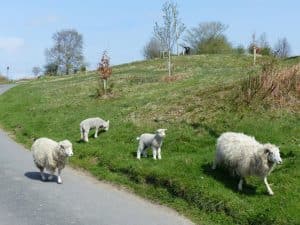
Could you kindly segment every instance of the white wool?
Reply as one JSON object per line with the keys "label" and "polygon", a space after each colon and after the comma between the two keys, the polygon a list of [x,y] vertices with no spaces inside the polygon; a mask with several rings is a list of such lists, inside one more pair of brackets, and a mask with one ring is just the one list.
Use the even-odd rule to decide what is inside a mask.
{"label": "white wool", "polygon": [[103,129],[106,131],[108,131],[109,127],[109,121],[110,120],[106,121],[98,117],[94,118],[89,118],[84,120],[80,123],[80,127],[81,139],[82,139],[86,142],[88,142],[88,136],[90,129],[96,128],[95,132],[94,137],[96,138],[98,137],[98,133],[99,129]]}
{"label": "white wool", "polygon": [[161,159],[161,148],[165,134],[166,129],[158,129],[155,134],[151,134],[147,133],[143,134],[139,137],[136,139],[139,140],[139,143],[137,151],[137,157],[139,160],[142,153],[145,157],[147,148],[151,147],[153,151],[153,159],[157,160],[156,159],[156,155],[158,158],[159,159]]}
{"label": "white wool", "polygon": [[254,137],[251,137],[241,133],[228,132],[223,134],[217,139],[216,153],[213,168],[214,169],[219,165],[223,165],[225,166],[241,178],[239,185],[240,191],[242,188],[243,179],[248,176],[256,176],[261,177],[264,181],[267,187],[269,194],[273,195],[273,193],[267,182],[267,176],[272,170],[276,164],[280,164],[282,161],[280,157],[279,149],[275,145],[269,144],[262,144],[256,141]]}
{"label": "white wool", "polygon": [[71,142],[67,140],[66,140],[59,142],[54,141],[48,138],[38,138],[33,144],[31,148],[35,165],[40,169],[41,173],[42,179],[45,180],[45,175],[44,177],[43,170],[46,169],[51,173],[50,179],[53,175],[57,167],[59,171],[58,182],[61,183],[60,173],[61,171],[65,166],[68,157],[73,155],[73,151]]}

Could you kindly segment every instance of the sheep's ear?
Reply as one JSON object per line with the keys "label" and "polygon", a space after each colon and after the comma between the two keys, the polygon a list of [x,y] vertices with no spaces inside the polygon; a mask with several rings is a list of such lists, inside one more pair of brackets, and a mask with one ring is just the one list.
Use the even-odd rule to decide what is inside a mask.
{"label": "sheep's ear", "polygon": [[60,144],[60,148],[64,150],[65,149],[64,145]]}
{"label": "sheep's ear", "polygon": [[265,154],[269,154],[271,152],[270,149],[266,148],[265,147],[264,152]]}

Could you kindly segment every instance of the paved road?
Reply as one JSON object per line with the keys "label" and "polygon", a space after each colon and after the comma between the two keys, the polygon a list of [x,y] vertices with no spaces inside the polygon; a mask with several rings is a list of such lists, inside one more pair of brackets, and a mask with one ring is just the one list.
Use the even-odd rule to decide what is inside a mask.
{"label": "paved road", "polygon": [[[74,170],[68,167],[63,170],[62,178],[64,182],[61,186],[55,182],[42,182],[36,168],[34,167],[31,153],[15,142],[4,132],[0,130],[0,225],[92,225],[177,225],[181,224],[187,225],[192,224],[189,220],[179,215],[171,209],[150,203],[130,193],[107,184],[98,181],[80,172]],[[2,91],[2,85],[0,85],[0,94]],[[9,87],[5,85],[5,90]]]}

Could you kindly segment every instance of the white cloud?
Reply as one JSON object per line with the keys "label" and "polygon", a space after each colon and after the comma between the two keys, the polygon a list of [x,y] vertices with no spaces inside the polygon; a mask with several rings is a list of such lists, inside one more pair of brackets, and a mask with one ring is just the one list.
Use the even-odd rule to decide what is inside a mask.
{"label": "white cloud", "polygon": [[0,37],[0,51],[2,51],[2,50],[8,53],[10,53],[12,54],[16,52],[21,48],[24,46],[25,42],[23,38],[13,37]]}

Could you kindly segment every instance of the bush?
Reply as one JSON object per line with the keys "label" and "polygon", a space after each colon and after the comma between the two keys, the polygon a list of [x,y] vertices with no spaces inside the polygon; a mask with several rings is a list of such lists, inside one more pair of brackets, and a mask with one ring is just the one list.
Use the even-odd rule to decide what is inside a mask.
{"label": "bush", "polygon": [[46,65],[45,66],[45,75],[50,75],[48,76],[57,75],[58,73],[58,65],[54,63],[50,63]]}
{"label": "bush", "polygon": [[159,58],[160,56],[160,50],[161,48],[160,43],[156,38],[152,38],[145,46],[143,49],[143,54],[145,58],[146,59],[150,59]]}
{"label": "bush", "polygon": [[198,46],[198,53],[201,54],[221,54],[228,53],[232,52],[232,47],[225,36],[220,36],[218,37],[210,38],[202,41]]}
{"label": "bush", "polygon": [[262,65],[262,71],[260,75],[250,76],[242,81],[240,88],[235,98],[236,98],[238,104],[245,104],[247,105],[256,104],[254,105],[261,104],[265,106],[273,106],[277,107],[290,105],[291,106],[295,106],[299,105],[300,101],[300,64],[296,65],[290,68],[279,69],[276,59]]}

